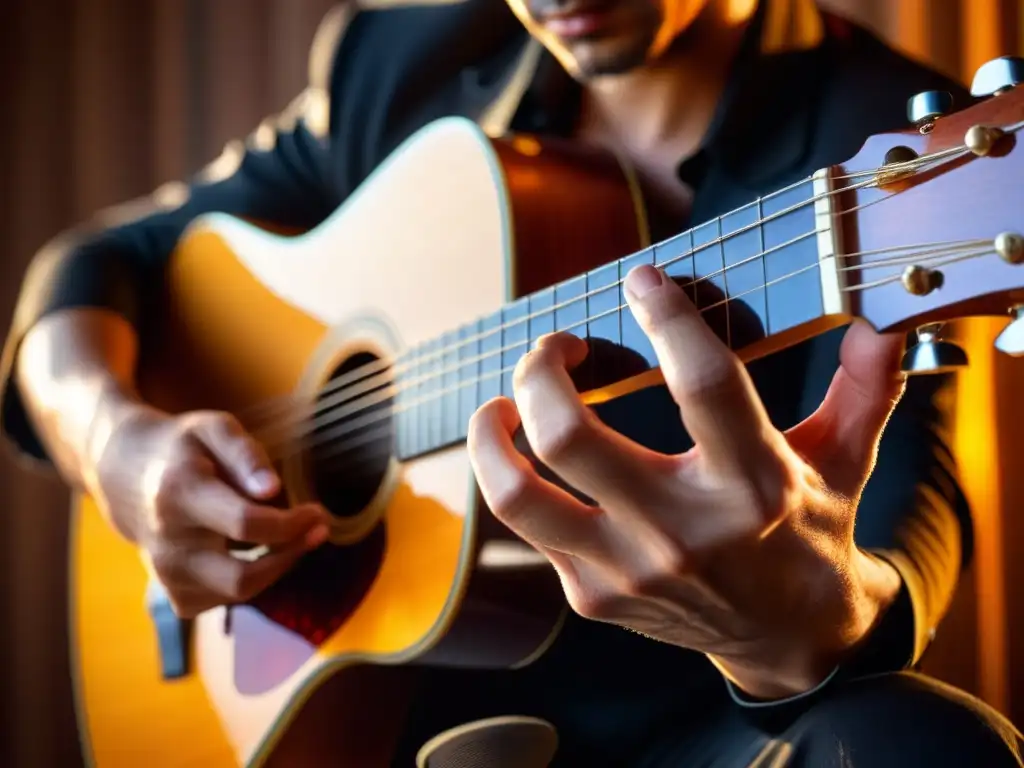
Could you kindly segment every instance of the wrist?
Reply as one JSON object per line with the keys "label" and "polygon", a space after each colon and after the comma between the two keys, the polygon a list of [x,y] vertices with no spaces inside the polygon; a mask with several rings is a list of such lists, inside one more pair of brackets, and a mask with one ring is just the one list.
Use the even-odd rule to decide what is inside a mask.
{"label": "wrist", "polygon": [[840,666],[864,643],[899,594],[901,578],[897,570],[889,563],[854,548],[850,560],[849,577],[834,602],[831,610],[815,607],[815,618],[806,621],[805,626],[819,624],[817,631],[790,636],[780,644],[780,649],[752,658],[710,658],[724,676],[741,691],[755,699],[766,700],[780,700],[808,693],[832,677]]}
{"label": "wrist", "polygon": [[112,441],[125,429],[153,410],[114,379],[103,377],[89,387],[93,394],[91,398],[95,404],[92,417],[85,428],[82,450],[83,467],[92,472],[96,471],[107,454]]}
{"label": "wrist", "polygon": [[[95,414],[86,431],[79,464],[82,488],[92,496],[107,521],[123,536],[133,542],[138,541],[138,521],[124,513],[129,510],[137,511],[137,505],[112,504],[111,493],[119,497],[123,483],[122,478],[140,478],[146,470],[142,460],[148,453],[140,448],[145,442],[136,438],[168,419],[168,415],[144,403],[133,393],[113,381],[102,383],[96,398]],[[120,514],[113,513],[115,508],[120,510]]]}

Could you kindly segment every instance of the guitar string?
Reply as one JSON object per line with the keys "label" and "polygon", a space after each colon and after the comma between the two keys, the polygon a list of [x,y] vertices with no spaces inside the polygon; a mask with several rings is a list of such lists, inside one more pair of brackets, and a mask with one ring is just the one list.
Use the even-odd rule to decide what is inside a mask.
{"label": "guitar string", "polygon": [[[329,394],[377,373],[387,371],[393,376],[410,367],[422,365],[426,362],[535,318],[542,317],[619,286],[624,282],[623,278],[565,300],[561,303],[511,320],[438,349],[426,350],[416,347],[405,351],[390,361],[380,360],[365,364],[332,380],[320,394]],[[876,185],[878,173],[897,174],[903,171],[919,170],[947,158],[969,154],[970,150],[961,145],[927,155],[878,168],[831,177],[831,181],[871,176],[867,180],[850,186],[819,194],[767,216],[758,219],[726,235],[712,239],[657,265],[663,267],[684,259],[694,257],[700,252],[715,247],[773,220],[813,205],[824,199]],[[766,254],[820,233],[814,230],[762,253],[756,254],[720,270],[701,277],[690,284],[695,284],[712,279],[760,258]],[[723,215],[720,219],[777,197],[813,181],[812,177],[801,180]],[[290,403],[296,399],[290,394],[256,404],[245,411],[246,415],[256,416],[259,408],[273,407],[277,402]],[[709,222],[646,249],[652,251],[674,239],[688,235],[692,238],[694,231],[710,224]],[[632,256],[628,256],[604,266],[620,265]],[[582,275],[571,279],[577,281]]]}
{"label": "guitar string", "polygon": [[[992,241],[983,239],[970,241],[948,242],[896,247],[888,250],[905,250],[909,248],[927,249],[936,246],[933,250],[863,265],[843,266],[837,269],[844,272],[910,264],[923,257],[935,256],[969,247],[979,247]],[[522,339],[482,353],[476,356],[455,361],[446,368],[424,372],[417,377],[401,379],[401,391],[420,385],[504,353],[516,350],[528,343],[530,339]],[[339,389],[327,387],[320,394],[328,393],[329,397],[319,399],[313,411],[308,415],[327,412],[366,392],[373,391],[379,384],[363,382],[362,388],[354,384]],[[817,230],[797,237],[780,245],[762,252],[763,256],[818,234],[827,233],[827,230]],[[837,255],[829,258],[846,259],[887,252],[886,249]],[[373,377],[382,383],[393,381],[397,378],[393,371],[387,369]],[[703,278],[687,283],[687,288],[705,282]],[[732,268],[752,260],[747,259],[730,266]],[[615,286],[595,292],[599,294],[612,290]],[[766,288],[766,284],[750,289],[754,291]],[[594,321],[591,316],[579,322]],[[724,270],[712,274],[723,274]],[[663,267],[667,262],[657,266]]]}
{"label": "guitar string", "polygon": [[[307,431],[313,431],[322,425],[321,420],[308,418],[340,408],[332,417],[338,419],[345,418],[355,409],[366,408],[390,398],[403,391],[502,354],[522,347],[528,341],[523,340],[465,359],[447,368],[425,372],[417,377],[403,380],[399,389],[392,387],[381,389],[394,380],[394,373],[386,369],[378,373],[365,371],[360,379],[352,382],[346,381],[346,386],[328,386],[322,390],[312,412],[303,412],[290,417],[286,416],[281,422],[307,419]],[[762,252],[761,256],[822,232],[817,230],[797,237],[772,249]],[[694,285],[727,270],[720,270],[690,283]],[[756,255],[728,267],[733,268],[756,259]],[[550,316],[556,309],[550,308],[539,314]],[[598,293],[613,290],[616,286],[602,288]],[[843,254],[842,258],[852,258],[861,254]],[[357,399],[362,400],[359,404],[343,405]],[[596,318],[590,317],[579,322],[591,322]],[[667,261],[657,266],[664,268],[671,262]],[[578,297],[571,301],[566,301],[566,305],[573,303]],[[757,286],[756,291],[768,286]],[[718,304],[703,309],[714,309]],[[374,393],[363,397],[359,397],[369,392]],[[463,385],[469,385],[471,381],[465,381]]]}
{"label": "guitar string", "polygon": [[[873,186],[876,182],[875,177],[864,182],[813,196],[789,207],[762,217],[733,231],[692,247],[687,251],[655,265],[661,267],[695,256],[699,252],[725,243],[771,221],[813,205],[817,202],[840,194]],[[516,318],[437,350],[430,350],[414,357],[406,367],[447,354],[452,350],[480,340],[519,324],[540,317],[624,284],[625,276],[615,281],[567,299],[560,304],[544,308],[533,314]],[[887,174],[933,163],[952,155],[965,153],[964,147],[955,147],[930,155],[884,167]],[[815,236],[820,232],[814,231],[798,237],[788,243],[784,243],[696,279],[694,285],[724,274],[730,269],[735,269],[804,238]],[[714,219],[718,222],[723,218],[763,203],[813,181],[813,177],[808,177]],[[681,237],[690,236],[698,229],[710,226],[713,222],[706,223],[649,247],[653,259],[655,249]],[[865,176],[877,177],[879,170],[875,169],[830,178],[834,181]],[[617,266],[640,254],[632,254],[593,270]],[[580,279],[585,273],[543,290],[549,290]],[[404,356],[415,351],[415,347],[397,356],[394,361],[406,363]],[[476,318],[478,322],[486,318]]]}
{"label": "guitar string", "polygon": [[[454,384],[438,390],[433,390],[418,399],[376,409],[371,407],[393,398],[393,394],[386,390],[375,394],[383,396],[371,403],[364,403],[341,414],[332,414],[330,419],[311,420],[313,428],[289,435],[284,442],[293,444],[292,451],[276,457],[284,458],[299,451],[332,443],[336,446],[332,453],[349,444],[335,442],[351,433],[392,416],[429,403],[468,386],[511,372],[516,368],[513,364]],[[992,252],[991,247],[941,259],[931,266],[940,266],[979,257]],[[761,285],[698,310],[701,314],[725,305],[753,291],[762,290]],[[629,305],[622,304],[565,328],[570,330],[598,318],[616,313]],[[776,284],[819,267],[818,262],[776,278],[768,284]],[[312,440],[295,440],[323,427],[330,427],[335,424],[339,426],[318,435]],[[900,280],[897,275],[877,282],[882,285]],[[844,292],[850,293],[860,290],[860,286],[848,286],[843,288]],[[347,417],[359,414],[364,411],[368,412],[347,421]],[[268,450],[276,454],[275,446],[268,446]],[[365,441],[366,437],[356,438]]]}
{"label": "guitar string", "polygon": [[[394,376],[384,373],[376,375],[368,374],[366,378],[373,377],[370,381],[363,380],[352,384],[345,388],[325,387],[312,411],[301,412],[289,418],[281,419],[282,422],[306,420],[308,433],[333,422],[319,418],[310,418],[339,409],[331,418],[341,419],[362,408],[370,407],[416,386],[421,386],[425,383],[522,347],[529,342],[524,339],[464,360],[456,361],[454,365],[435,371],[429,371],[412,379],[403,380],[397,389],[393,386],[383,389],[384,385],[394,380]],[[951,241],[916,245],[895,246],[890,248],[836,255],[832,259],[850,259],[870,255],[919,249],[919,253],[895,258],[911,262],[968,247],[980,246],[992,241],[978,239],[958,242]],[[869,264],[839,267],[840,271],[881,267],[893,265],[891,260]],[[838,215],[856,211],[892,198],[894,194],[842,211]],[[817,262],[789,275],[784,275],[771,282],[775,283],[817,267],[821,264]],[[817,230],[787,242],[793,242],[828,230]],[[593,321],[599,317],[585,317],[570,327]],[[629,305],[622,304],[600,315],[612,314]],[[723,302],[719,302],[708,307],[700,308],[702,312],[717,308]],[[356,399],[363,401],[360,405],[344,405]],[[767,289],[767,284],[754,287],[751,291]],[[468,386],[474,380],[466,380],[459,386]],[[364,397],[359,396],[368,392],[374,393]],[[728,270],[720,270],[717,275]],[[611,288],[603,288],[601,293]],[[702,281],[695,280],[691,285]],[[664,267],[668,262],[658,265]],[[897,275],[890,280],[899,279]]]}
{"label": "guitar string", "polygon": [[[363,417],[362,423],[355,424],[349,421],[342,429],[332,430],[329,438],[303,442],[299,445],[291,444],[291,450],[281,455],[274,454],[277,459],[285,459],[299,452],[322,445],[327,445],[327,451],[318,451],[316,459],[321,466],[325,460],[333,459],[367,443],[381,442],[374,451],[361,451],[360,455],[366,459],[392,454],[394,445],[393,440],[383,445],[383,438],[390,436],[394,439],[394,432],[389,423],[347,440],[340,439],[371,424],[387,419],[396,411],[406,410],[404,408],[375,410]],[[980,251],[955,258],[942,262],[947,263],[983,255],[989,251]],[[498,371],[490,372],[485,378],[506,373],[514,369],[513,365]],[[455,386],[443,392],[431,393],[437,396],[442,396],[461,387]],[[417,404],[404,404],[414,408]],[[436,397],[427,397],[427,402]],[[417,422],[417,428],[423,426]],[[459,434],[456,439],[464,437]],[[439,426],[436,431],[442,431]]]}

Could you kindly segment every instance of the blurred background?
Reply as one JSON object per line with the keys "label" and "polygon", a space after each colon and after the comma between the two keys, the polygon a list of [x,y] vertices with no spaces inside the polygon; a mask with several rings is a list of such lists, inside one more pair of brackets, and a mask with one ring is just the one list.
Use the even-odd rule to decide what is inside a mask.
{"label": "blurred background", "polygon": [[[264,116],[282,109],[305,85],[308,48],[317,25],[334,0],[3,0],[0,16],[0,232],[0,327],[5,330],[26,262],[49,237],[100,208],[137,196],[196,170],[218,154],[227,140],[250,133]],[[956,449],[976,515],[977,546],[974,564],[926,660],[925,670],[988,701],[1020,725],[1024,720],[1024,602],[1014,588],[1024,580],[1024,469],[1016,464],[1016,431],[1024,422],[1024,365],[995,355],[992,341],[1006,321],[980,320],[961,324],[956,330],[971,358],[971,368],[960,376]],[[81,766],[71,695],[66,612],[67,492],[53,480],[16,465],[5,452],[0,465],[0,764],[40,768]],[[1020,0],[821,0],[821,4],[868,25],[893,45],[968,83],[979,64],[998,55],[1024,54],[1024,2]]]}

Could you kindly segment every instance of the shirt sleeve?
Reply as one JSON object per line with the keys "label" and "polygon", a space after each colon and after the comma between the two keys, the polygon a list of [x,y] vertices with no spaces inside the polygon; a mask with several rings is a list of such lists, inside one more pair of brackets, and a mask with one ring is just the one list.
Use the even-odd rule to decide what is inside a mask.
{"label": "shirt sleeve", "polygon": [[14,370],[21,339],[39,320],[59,310],[84,307],[104,308],[122,315],[144,335],[148,300],[161,287],[166,263],[182,233],[197,216],[214,212],[225,213],[270,225],[302,230],[317,226],[337,204],[330,180],[329,85],[332,58],[348,19],[347,4],[340,5],[323,20],[310,53],[310,85],[280,114],[264,121],[247,139],[229,142],[221,155],[188,182],[169,183],[144,199],[103,212],[76,229],[60,234],[35,256],[27,269],[0,362],[0,430],[21,456],[47,461],[46,453],[25,412]]}
{"label": "shirt sleeve", "polygon": [[[787,711],[795,706],[802,706],[839,681],[913,667],[921,660],[952,600],[961,573],[972,557],[973,525],[967,501],[962,490],[949,441],[949,423],[955,379],[945,374],[912,377],[881,438],[876,466],[862,496],[857,515],[855,541],[862,551],[892,563],[902,578],[900,593],[860,648],[815,689],[792,699],[764,702],[753,700],[727,682],[730,694],[736,703],[772,716],[767,710]],[[801,410],[803,417],[812,412],[821,402],[837,366],[841,331],[828,334],[812,344]]]}

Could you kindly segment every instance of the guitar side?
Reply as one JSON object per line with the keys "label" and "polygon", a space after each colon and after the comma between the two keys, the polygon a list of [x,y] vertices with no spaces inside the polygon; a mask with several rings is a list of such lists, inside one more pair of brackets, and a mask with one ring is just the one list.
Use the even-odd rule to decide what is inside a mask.
{"label": "guitar side", "polygon": [[[458,445],[401,465],[391,463],[370,503],[338,530],[340,546],[324,547],[250,605],[210,611],[197,618],[185,640],[189,664],[182,677],[164,681],[154,624],[145,604],[150,580],[137,551],[111,531],[89,498],[76,498],[71,551],[72,659],[84,753],[99,768],[260,765],[386,765],[416,678],[411,662],[506,667],[527,664],[553,640],[565,609],[555,573],[480,508],[465,447]],[[523,295],[644,245],[637,197],[613,162],[582,157],[571,160],[523,140],[491,143],[470,123],[454,120],[437,123],[409,141],[327,223],[302,237],[279,237],[229,217],[207,216],[184,238],[171,262],[161,334],[147,345],[139,372],[146,398],[169,410],[224,409],[237,413],[257,435],[264,425],[246,417],[259,402],[290,396],[311,404],[344,358],[367,352],[389,360],[408,347]],[[303,496],[304,468],[295,456],[283,455],[279,464],[293,495]]]}

